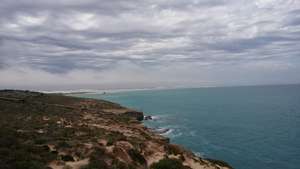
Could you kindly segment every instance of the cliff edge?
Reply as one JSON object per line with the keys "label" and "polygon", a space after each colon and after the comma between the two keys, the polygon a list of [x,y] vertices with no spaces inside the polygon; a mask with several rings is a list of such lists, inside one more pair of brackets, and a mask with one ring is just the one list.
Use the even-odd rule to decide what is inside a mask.
{"label": "cliff edge", "polygon": [[169,139],[159,135],[147,128],[140,122],[143,118],[143,113],[126,108],[118,104],[102,100],[87,99],[65,96],[57,94],[47,94],[27,91],[5,90],[1,90],[0,95],[0,164],[2,169],[110,169],[232,169],[227,163],[217,160],[205,159],[196,156],[191,152],[185,149],[180,146],[169,143]]}

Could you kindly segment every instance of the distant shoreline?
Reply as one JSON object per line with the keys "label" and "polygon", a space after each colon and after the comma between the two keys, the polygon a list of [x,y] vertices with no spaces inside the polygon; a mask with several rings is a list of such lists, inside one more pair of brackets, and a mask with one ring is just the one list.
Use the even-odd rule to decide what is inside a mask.
{"label": "distant shoreline", "polygon": [[143,91],[147,91],[166,90],[173,90],[188,89],[192,89],[211,88],[224,88],[243,87],[261,87],[280,86],[296,86],[300,85],[300,84],[294,83],[296,84],[275,84],[255,85],[249,85],[229,86],[212,86],[192,87],[163,87],[143,88],[138,88],[118,89],[88,89],[68,90],[40,90],[38,91],[43,93],[50,94],[63,94],[67,95],[86,94],[106,94],[115,93],[126,92]]}

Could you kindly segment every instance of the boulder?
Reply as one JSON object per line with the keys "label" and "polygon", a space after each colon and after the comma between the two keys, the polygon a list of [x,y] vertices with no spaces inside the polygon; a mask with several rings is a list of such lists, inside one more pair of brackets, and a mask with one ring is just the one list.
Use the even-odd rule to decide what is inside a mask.
{"label": "boulder", "polygon": [[149,116],[145,116],[144,119],[145,120],[152,120],[152,116],[148,115]]}

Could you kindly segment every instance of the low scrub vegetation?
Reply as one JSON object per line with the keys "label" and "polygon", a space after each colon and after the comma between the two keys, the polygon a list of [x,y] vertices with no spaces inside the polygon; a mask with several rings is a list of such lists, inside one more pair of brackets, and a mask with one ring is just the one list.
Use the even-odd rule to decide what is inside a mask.
{"label": "low scrub vegetation", "polygon": [[180,160],[174,159],[167,158],[163,159],[158,162],[151,165],[150,169],[191,169],[188,167],[184,166]]}

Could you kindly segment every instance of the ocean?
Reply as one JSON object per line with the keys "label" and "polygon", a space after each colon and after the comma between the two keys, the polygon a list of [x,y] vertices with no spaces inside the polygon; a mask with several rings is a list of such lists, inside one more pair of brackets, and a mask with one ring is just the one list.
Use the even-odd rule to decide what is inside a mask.
{"label": "ocean", "polygon": [[240,87],[221,87],[182,89],[156,90],[132,91],[103,94],[92,93],[86,94],[76,94],[76,96],[110,100],[135,109],[143,111],[146,115],[151,115],[155,119],[143,122],[149,127],[163,130],[168,129],[164,135],[170,138],[172,143],[180,144],[201,156],[208,158],[212,158],[226,161],[236,169],[300,169],[300,85],[283,85],[281,86],[262,86]]}

